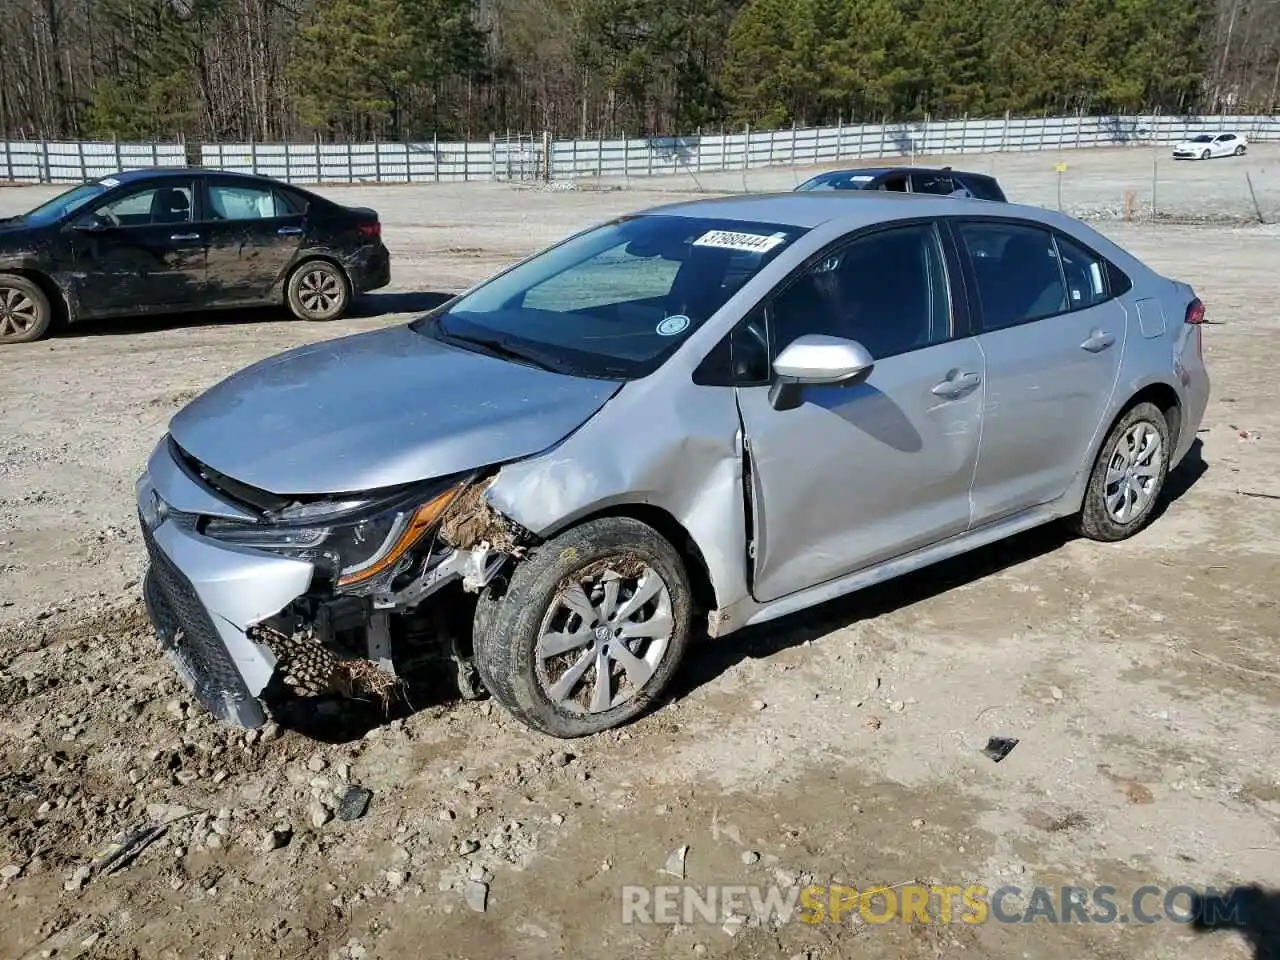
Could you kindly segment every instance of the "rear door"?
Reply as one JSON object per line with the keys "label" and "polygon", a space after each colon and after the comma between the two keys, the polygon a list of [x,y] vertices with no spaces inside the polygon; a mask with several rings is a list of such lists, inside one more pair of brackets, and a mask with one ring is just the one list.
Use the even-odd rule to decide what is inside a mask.
{"label": "rear door", "polygon": [[263,303],[271,300],[288,267],[292,264],[304,239],[306,228],[305,215],[290,195],[268,182],[210,175],[205,181],[206,230],[208,234],[208,279],[211,300],[219,305]]}
{"label": "rear door", "polygon": [[196,222],[199,214],[196,177],[163,177],[132,184],[106,195],[104,201],[93,206],[90,213],[103,220],[104,228],[91,232],[71,230],[73,277],[83,316],[190,307],[204,299],[206,259],[204,234]]}
{"label": "rear door", "polygon": [[952,221],[952,229],[967,271],[986,372],[986,394],[982,417],[982,438],[973,489],[974,522],[977,526],[1048,502],[1063,494],[1082,466],[1114,391],[1125,345],[1127,315],[1108,291],[1106,262],[1064,235],[1029,221],[978,219]]}

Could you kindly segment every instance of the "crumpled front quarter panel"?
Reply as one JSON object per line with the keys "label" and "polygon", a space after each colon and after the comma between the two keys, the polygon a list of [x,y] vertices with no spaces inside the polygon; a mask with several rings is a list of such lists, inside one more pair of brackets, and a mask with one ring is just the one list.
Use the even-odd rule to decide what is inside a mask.
{"label": "crumpled front quarter panel", "polygon": [[736,400],[732,388],[699,386],[684,378],[671,390],[672,377],[663,375],[629,383],[577,432],[543,455],[504,467],[487,494],[493,506],[539,536],[549,537],[591,515],[624,505],[648,505],[668,512],[692,537],[705,560],[720,608],[746,596],[746,533]]}

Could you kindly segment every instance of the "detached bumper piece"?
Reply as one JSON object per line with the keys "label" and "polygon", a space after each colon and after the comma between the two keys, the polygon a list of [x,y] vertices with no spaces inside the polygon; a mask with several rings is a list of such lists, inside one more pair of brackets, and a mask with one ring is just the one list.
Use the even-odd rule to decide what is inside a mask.
{"label": "detached bumper piece", "polygon": [[221,721],[234,726],[256,728],[267,720],[261,703],[252,696],[206,609],[200,601],[192,584],[156,545],[151,532],[143,522],[142,528],[150,562],[144,585],[145,602],[160,643],[177,671],[202,705]]}

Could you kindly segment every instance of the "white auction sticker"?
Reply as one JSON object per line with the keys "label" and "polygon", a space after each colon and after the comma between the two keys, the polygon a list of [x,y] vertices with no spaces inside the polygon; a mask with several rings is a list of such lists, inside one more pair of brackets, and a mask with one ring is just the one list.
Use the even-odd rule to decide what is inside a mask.
{"label": "white auction sticker", "polygon": [[692,245],[749,252],[765,253],[787,240],[785,232],[766,235],[718,230],[711,230],[694,241]]}
{"label": "white auction sticker", "polygon": [[867,175],[856,175],[849,178],[850,182],[869,182],[873,180],[875,176]]}
{"label": "white auction sticker", "polygon": [[108,177],[99,181],[100,185],[110,188],[119,187],[120,181],[114,178]]}

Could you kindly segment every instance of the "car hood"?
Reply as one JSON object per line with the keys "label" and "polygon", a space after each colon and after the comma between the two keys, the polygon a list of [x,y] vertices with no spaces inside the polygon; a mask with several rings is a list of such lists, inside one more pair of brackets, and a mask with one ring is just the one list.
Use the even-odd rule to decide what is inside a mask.
{"label": "car hood", "polygon": [[267,359],[227,378],[191,402],[170,421],[171,436],[193,458],[239,482],[280,495],[353,493],[438,477],[532,455],[558,442],[592,416],[620,388],[620,383],[558,374],[453,347],[402,325],[300,348]]}
{"label": "car hood", "polygon": [[1198,142],[1188,140],[1176,143],[1174,149],[1187,149],[1202,148],[1211,146],[1211,143],[1202,141]]}

